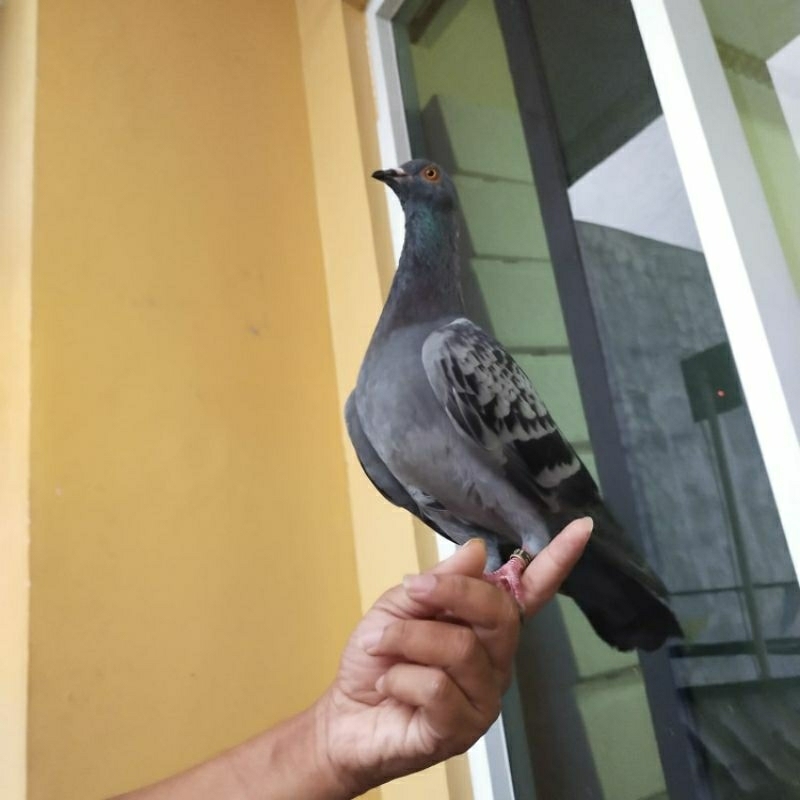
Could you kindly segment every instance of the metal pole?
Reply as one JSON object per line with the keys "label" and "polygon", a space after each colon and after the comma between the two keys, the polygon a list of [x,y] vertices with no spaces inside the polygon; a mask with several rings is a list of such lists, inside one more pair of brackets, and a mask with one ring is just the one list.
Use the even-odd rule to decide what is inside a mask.
{"label": "metal pole", "polygon": [[756,602],[752,577],[744,543],[741,522],[737,506],[733,484],[725,452],[718,415],[712,394],[713,390],[707,375],[704,371],[701,396],[704,407],[704,415],[708,421],[713,450],[717,461],[721,486],[730,524],[730,528],[743,589],[754,646],[756,660],[758,664],[761,678],[770,678],[770,672],[767,649]]}

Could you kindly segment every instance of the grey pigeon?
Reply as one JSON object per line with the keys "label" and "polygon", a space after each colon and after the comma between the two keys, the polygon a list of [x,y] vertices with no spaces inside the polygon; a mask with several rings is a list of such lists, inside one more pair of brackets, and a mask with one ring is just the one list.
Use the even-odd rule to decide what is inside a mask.
{"label": "grey pigeon", "polygon": [[387,184],[400,199],[406,218],[405,239],[397,273],[344,412],[349,434],[365,473],[386,499],[414,514],[440,534],[459,544],[477,536],[485,540],[495,581],[517,596],[521,574],[528,562],[571,520],[589,515],[596,525],[587,549],[560,590],[578,603],[600,637],[619,650],[659,648],[668,636],[682,634],[677,621],[663,599],[667,590],[644,562],[603,503],[593,479],[555,423],[528,378],[504,347],[465,316],[459,280],[457,197],[453,183],[440,166],[418,158],[398,168],[374,172],[373,177]]}

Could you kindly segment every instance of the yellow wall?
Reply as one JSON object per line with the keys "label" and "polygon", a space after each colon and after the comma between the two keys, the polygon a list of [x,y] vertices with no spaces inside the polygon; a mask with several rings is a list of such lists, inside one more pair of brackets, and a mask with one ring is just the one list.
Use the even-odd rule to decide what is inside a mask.
{"label": "yellow wall", "polygon": [[337,387],[333,364],[295,6],[284,0],[228,0],[224,3],[151,0],[40,0],[33,283],[32,553],[29,779],[31,800],[105,796],[159,777],[239,740],[313,700],[333,674],[340,648],[359,610]]}
{"label": "yellow wall", "polygon": [[29,361],[31,240],[36,9],[34,0],[19,0],[0,9],[0,655],[0,799],[17,800],[25,797],[25,760],[28,612],[27,595],[28,573],[28,457],[30,382]]}

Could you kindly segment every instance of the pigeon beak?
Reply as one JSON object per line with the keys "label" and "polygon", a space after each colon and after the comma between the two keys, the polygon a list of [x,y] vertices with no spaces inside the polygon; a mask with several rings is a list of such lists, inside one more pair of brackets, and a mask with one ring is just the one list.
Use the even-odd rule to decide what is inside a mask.
{"label": "pigeon beak", "polygon": [[408,173],[398,167],[393,169],[381,170],[374,171],[371,177],[384,183],[393,188],[397,187],[400,178],[408,177]]}

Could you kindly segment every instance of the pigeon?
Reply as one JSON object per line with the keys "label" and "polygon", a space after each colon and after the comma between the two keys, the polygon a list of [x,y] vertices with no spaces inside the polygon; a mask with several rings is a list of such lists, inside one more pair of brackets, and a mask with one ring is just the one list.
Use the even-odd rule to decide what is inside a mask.
{"label": "pigeon", "polygon": [[405,215],[405,240],[390,292],[363,359],[354,389],[346,402],[345,419],[351,443],[368,478],[388,501],[409,511],[441,535],[460,545],[477,536],[487,544],[487,579],[507,590],[520,601],[522,573],[532,559],[573,519],[591,515],[595,530],[583,555],[559,590],[577,603],[598,635],[618,650],[657,650],[669,636],[681,636],[680,626],[665,601],[666,590],[608,510],[591,475],[555,423],[530,380],[506,349],[466,316],[460,286],[457,196],[453,182],[439,165],[419,158],[397,168],[376,171],[371,176],[387,185],[398,196]]}

